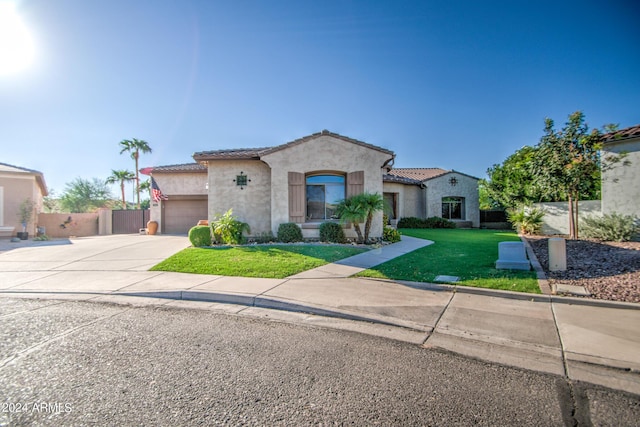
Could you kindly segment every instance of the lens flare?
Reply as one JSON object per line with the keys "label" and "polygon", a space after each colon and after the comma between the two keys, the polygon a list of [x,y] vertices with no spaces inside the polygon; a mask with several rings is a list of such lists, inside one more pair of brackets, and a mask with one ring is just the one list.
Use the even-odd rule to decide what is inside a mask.
{"label": "lens flare", "polygon": [[31,34],[16,10],[14,3],[10,2],[0,2],[0,76],[8,75],[17,73],[25,69],[33,62],[35,50]]}

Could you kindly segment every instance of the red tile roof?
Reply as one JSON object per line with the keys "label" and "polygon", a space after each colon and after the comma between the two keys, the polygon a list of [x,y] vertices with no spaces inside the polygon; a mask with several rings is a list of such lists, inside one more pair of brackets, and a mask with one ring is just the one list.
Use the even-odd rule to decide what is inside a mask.
{"label": "red tile roof", "polygon": [[640,137],[640,125],[636,125],[628,128],[623,129],[608,133],[602,136],[605,143],[616,142],[620,140],[628,139],[633,138]]}

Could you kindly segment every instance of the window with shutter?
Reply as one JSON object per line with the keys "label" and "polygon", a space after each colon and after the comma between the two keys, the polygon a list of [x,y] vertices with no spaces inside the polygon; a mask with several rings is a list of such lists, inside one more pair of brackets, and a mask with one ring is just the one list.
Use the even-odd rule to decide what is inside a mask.
{"label": "window with shutter", "polygon": [[289,218],[290,222],[301,223],[305,221],[305,176],[303,173],[293,172],[289,172],[288,175],[289,197]]}
{"label": "window with shutter", "polygon": [[346,197],[350,197],[364,192],[364,171],[358,171],[352,172],[347,174],[347,191]]}

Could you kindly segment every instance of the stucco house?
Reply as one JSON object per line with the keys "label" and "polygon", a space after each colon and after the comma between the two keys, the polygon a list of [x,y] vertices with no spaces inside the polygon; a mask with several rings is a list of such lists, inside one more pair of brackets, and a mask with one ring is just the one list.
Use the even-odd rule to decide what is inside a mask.
{"label": "stucco house", "polygon": [[[159,222],[161,233],[184,233],[201,219],[212,219],[230,209],[242,220],[249,224],[253,235],[271,231],[275,234],[280,224],[290,222],[299,224],[306,238],[318,237],[320,224],[324,221],[336,220],[335,207],[339,200],[363,192],[383,194],[389,205],[392,218],[443,216],[459,222],[463,226],[479,227],[477,179],[459,172],[439,169],[393,169],[395,154],[390,150],[325,130],[278,146],[257,148],[204,151],[193,153],[194,163],[146,168],[141,171],[151,175],[167,200],[151,201],[151,219]],[[378,212],[373,224],[370,236],[379,237],[382,233],[382,212]],[[355,237],[355,232],[347,226],[344,230],[348,236]]]}
{"label": "stucco house", "polygon": [[606,166],[608,157],[615,156],[625,153],[624,161],[611,164],[607,167],[603,167],[601,192],[602,208],[603,214],[617,213],[640,217],[640,124],[604,135],[601,157]]}
{"label": "stucco house", "polygon": [[22,225],[18,216],[19,209],[22,203],[27,199],[32,199],[34,206],[34,210],[31,222],[26,226],[30,236],[35,235],[37,214],[41,211],[43,203],[43,197],[48,195],[47,187],[42,173],[38,171],[4,163],[0,163],[0,237],[8,237],[15,236],[17,232],[22,231]]}

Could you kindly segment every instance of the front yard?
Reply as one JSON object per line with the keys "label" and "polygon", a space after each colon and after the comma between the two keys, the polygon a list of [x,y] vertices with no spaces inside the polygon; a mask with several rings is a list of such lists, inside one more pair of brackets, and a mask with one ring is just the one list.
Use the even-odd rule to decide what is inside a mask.
{"label": "front yard", "polygon": [[358,254],[366,250],[361,248],[347,246],[329,245],[258,245],[252,246],[217,247],[207,248],[188,248],[170,257],[152,268],[151,271],[168,271],[188,273],[234,276],[272,278],[283,278],[345,258]]}
{"label": "front yard", "polygon": [[[356,276],[423,282],[434,282],[437,275],[459,276],[461,285],[533,293],[540,293],[535,273],[530,271],[495,270],[495,263],[498,257],[498,243],[502,241],[519,241],[518,236],[512,232],[485,230],[441,229],[401,229],[402,234],[434,241],[434,244],[409,253],[364,271]],[[274,278],[283,278],[358,254],[368,249],[343,245],[303,244],[265,245],[200,248],[188,248],[174,255],[152,268],[155,271],[164,271],[231,276]]]}
{"label": "front yard", "polygon": [[519,237],[512,232],[488,230],[440,229],[402,229],[401,234],[434,241],[434,244],[394,259],[358,274],[358,276],[424,282],[433,282],[437,275],[459,276],[460,281],[456,283],[461,285],[541,294],[534,271],[495,270],[495,262],[498,258],[498,243],[502,241],[518,241]]}

